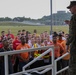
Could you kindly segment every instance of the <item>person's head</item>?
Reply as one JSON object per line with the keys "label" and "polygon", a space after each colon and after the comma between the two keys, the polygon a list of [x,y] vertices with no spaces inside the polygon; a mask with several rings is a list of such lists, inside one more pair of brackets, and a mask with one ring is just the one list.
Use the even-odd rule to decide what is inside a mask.
{"label": "person's head", "polygon": [[39,45],[41,42],[41,38],[39,36],[37,39],[36,37],[36,41]]}
{"label": "person's head", "polygon": [[20,40],[21,36],[21,34],[17,34],[16,39]]}
{"label": "person's head", "polygon": [[11,34],[11,30],[9,28],[8,30],[8,34]]}
{"label": "person's head", "polygon": [[62,36],[64,37],[65,36],[65,32],[63,30],[62,32]]}
{"label": "person's head", "polygon": [[36,33],[33,33],[32,36],[34,38],[36,38]]}
{"label": "person's head", "polygon": [[65,35],[66,40],[69,36],[69,34],[65,34]]}
{"label": "person's head", "polygon": [[5,31],[1,31],[1,35],[4,36],[5,35]]}
{"label": "person's head", "polygon": [[36,43],[36,39],[35,38],[31,38],[31,42],[32,44]]}
{"label": "person's head", "polygon": [[70,11],[72,14],[76,14],[76,1],[71,1],[69,6],[67,7]]}
{"label": "person's head", "polygon": [[62,40],[62,33],[59,33],[58,35],[58,39],[61,40]]}
{"label": "person's head", "polygon": [[1,40],[7,39],[7,36],[5,35],[5,31],[1,31]]}
{"label": "person's head", "polygon": [[56,31],[54,31],[52,35],[58,35]]}
{"label": "person's head", "polygon": [[53,35],[53,41],[52,39],[53,43],[55,43],[57,42],[57,35]]}
{"label": "person's head", "polygon": [[21,36],[20,41],[21,39],[21,43],[23,46],[26,42],[26,38],[23,36]]}
{"label": "person's head", "polygon": [[35,28],[33,32],[36,33],[37,33],[37,30]]}
{"label": "person's head", "polygon": [[8,48],[9,46],[9,41],[5,39],[6,40],[2,40],[3,47]]}
{"label": "person's head", "polygon": [[13,49],[13,44],[10,44],[9,47],[12,51]]}
{"label": "person's head", "polygon": [[26,30],[24,28],[22,31],[22,34],[26,35]]}
{"label": "person's head", "polygon": [[21,34],[23,32],[20,30],[18,30],[18,34]]}
{"label": "person's head", "polygon": [[41,39],[44,39],[45,38],[45,34],[43,33],[40,34]]}
{"label": "person's head", "polygon": [[48,31],[44,31],[45,36],[46,38],[49,34]]}
{"label": "person's head", "polygon": [[50,35],[47,35],[47,41],[50,41]]}
{"label": "person's head", "polygon": [[47,42],[48,42],[46,37],[44,40],[45,47],[46,45],[47,47]]}
{"label": "person's head", "polygon": [[26,31],[26,38],[30,37],[29,36],[29,34],[32,34],[28,31]]}
{"label": "person's head", "polygon": [[30,39],[32,38],[32,34],[30,32],[28,35],[29,40]]}

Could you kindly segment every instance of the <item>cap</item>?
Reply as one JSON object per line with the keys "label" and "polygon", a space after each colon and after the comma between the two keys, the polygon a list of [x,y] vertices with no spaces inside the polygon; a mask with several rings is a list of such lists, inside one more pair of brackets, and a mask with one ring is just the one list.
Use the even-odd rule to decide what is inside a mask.
{"label": "cap", "polygon": [[76,5],[76,1],[71,1],[69,6],[67,8],[69,9],[75,5]]}

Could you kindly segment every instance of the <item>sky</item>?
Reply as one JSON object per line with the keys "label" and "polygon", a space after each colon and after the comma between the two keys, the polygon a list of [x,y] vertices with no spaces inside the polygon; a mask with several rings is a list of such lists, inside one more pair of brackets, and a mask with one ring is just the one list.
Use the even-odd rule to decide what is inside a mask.
{"label": "sky", "polygon": [[[51,0],[0,0],[0,17],[8,17],[12,18],[17,17],[21,17],[25,16],[26,18],[30,18],[29,17],[33,19],[43,18],[41,17],[50,15],[50,2]],[[61,10],[66,11],[68,11],[66,7],[71,3],[69,2],[73,0],[52,0],[52,6],[53,13],[57,13],[56,12]]]}

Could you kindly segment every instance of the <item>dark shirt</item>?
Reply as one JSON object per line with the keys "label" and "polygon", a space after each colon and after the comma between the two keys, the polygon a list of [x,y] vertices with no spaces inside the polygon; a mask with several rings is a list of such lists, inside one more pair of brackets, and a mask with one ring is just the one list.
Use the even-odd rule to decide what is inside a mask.
{"label": "dark shirt", "polygon": [[76,14],[74,14],[71,18],[69,26],[69,37],[68,37],[66,45],[70,45],[70,44],[74,46],[76,46]]}
{"label": "dark shirt", "polygon": [[[5,75],[5,70],[4,67],[5,69],[4,60],[4,56],[0,56],[0,75]],[[13,74],[13,68],[11,58],[10,54],[8,57],[8,67],[10,75],[12,72]],[[8,51],[11,51],[11,49],[7,48],[8,49],[1,48],[0,50],[0,54],[2,52]]]}
{"label": "dark shirt", "polygon": [[[11,49],[7,48],[7,50],[3,48],[0,49],[0,54],[2,52],[11,51]],[[0,56],[0,62],[4,62],[4,56]],[[11,56],[9,54],[8,59],[9,63],[11,60]]]}

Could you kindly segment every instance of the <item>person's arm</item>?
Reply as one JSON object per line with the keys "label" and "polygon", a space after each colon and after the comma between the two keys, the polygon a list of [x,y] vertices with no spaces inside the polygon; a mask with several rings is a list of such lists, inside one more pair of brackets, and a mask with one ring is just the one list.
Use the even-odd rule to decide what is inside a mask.
{"label": "person's arm", "polygon": [[[69,35],[68,39],[67,37],[67,43],[66,41],[67,49],[69,45],[72,39],[73,38]],[[69,20],[65,20],[65,23],[69,25],[70,25],[71,22]],[[69,30],[70,30],[70,29],[69,28]]]}
{"label": "person's arm", "polygon": [[76,36],[76,15],[74,15],[72,19],[72,23],[71,21],[72,27],[71,26],[72,33],[71,33],[75,38]]}
{"label": "person's arm", "polygon": [[64,51],[64,47],[60,44],[59,43],[60,50],[60,54],[61,56]]}
{"label": "person's arm", "polygon": [[69,46],[73,39],[73,35],[72,37],[69,33],[69,37],[67,38],[66,45],[68,45]]}
{"label": "person's arm", "polygon": [[76,15],[73,15],[70,22],[71,28],[70,26],[69,32],[70,30],[69,37],[68,36],[66,44],[67,46],[67,51],[69,48],[69,46],[72,41],[76,42],[74,40],[76,37]]}
{"label": "person's arm", "polygon": [[70,21],[69,20],[65,20],[65,23],[69,25],[70,23]]}
{"label": "person's arm", "polygon": [[69,37],[68,37],[66,45],[69,45],[74,39],[75,37],[76,39],[76,15],[73,15],[70,22],[69,32],[70,31],[69,33]]}

